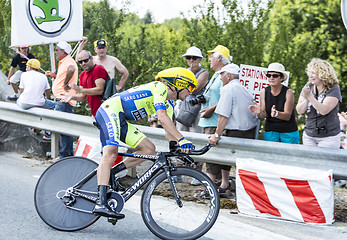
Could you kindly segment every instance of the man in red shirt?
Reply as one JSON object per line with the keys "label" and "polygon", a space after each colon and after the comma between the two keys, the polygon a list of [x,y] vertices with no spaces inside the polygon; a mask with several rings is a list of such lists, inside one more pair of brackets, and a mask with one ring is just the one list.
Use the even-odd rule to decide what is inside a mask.
{"label": "man in red shirt", "polygon": [[104,67],[100,65],[96,65],[93,61],[92,55],[89,51],[83,50],[77,56],[77,61],[81,67],[84,71],[80,75],[80,79],[79,86],[75,84],[70,84],[70,87],[78,93],[74,95],[65,94],[64,101],[65,102],[72,100],[83,101],[86,97],[93,117],[96,113],[101,104],[101,101],[103,97],[105,86],[106,81],[108,78],[108,74]]}

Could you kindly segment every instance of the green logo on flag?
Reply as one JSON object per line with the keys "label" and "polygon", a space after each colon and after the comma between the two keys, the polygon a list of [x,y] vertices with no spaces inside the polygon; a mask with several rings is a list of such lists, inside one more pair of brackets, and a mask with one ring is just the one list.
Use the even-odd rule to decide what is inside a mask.
{"label": "green logo on flag", "polygon": [[43,12],[45,16],[44,18],[40,17],[37,17],[35,18],[38,24],[40,24],[43,22],[62,21],[64,20],[64,18],[59,16],[59,9],[58,0],[34,0],[32,4],[40,8]]}
{"label": "green logo on flag", "polygon": [[31,24],[36,31],[41,35],[48,37],[52,37],[59,36],[69,25],[71,21],[73,13],[73,0],[27,0],[26,9],[28,18]]}

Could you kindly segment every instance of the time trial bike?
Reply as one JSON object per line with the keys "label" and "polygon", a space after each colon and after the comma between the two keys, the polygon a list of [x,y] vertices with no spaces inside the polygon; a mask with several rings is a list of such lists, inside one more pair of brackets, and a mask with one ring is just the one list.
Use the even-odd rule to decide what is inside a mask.
{"label": "time trial bike", "polygon": [[[182,152],[175,142],[170,142],[170,152],[160,152],[155,155],[145,155],[129,153],[119,153],[120,156],[145,159],[154,162],[151,167],[129,187],[122,191],[117,192],[119,184],[112,167],[110,181],[110,190],[108,194],[108,203],[112,210],[121,212],[126,201],[144,186],[140,203],[142,219],[151,232],[162,239],[196,239],[205,234],[214,224],[218,216],[220,207],[220,199],[216,186],[206,174],[192,167],[195,163],[191,155],[203,155],[213,146],[209,144],[198,150],[194,150],[187,154]],[[98,164],[91,159],[73,156],[63,159],[53,164],[43,172],[36,185],[34,196],[34,200],[37,213],[46,224],[58,230],[65,231],[75,231],[83,229],[97,221],[100,217],[93,214],[92,211],[97,200],[97,180],[96,176]],[[195,187],[195,189],[187,194],[187,185],[190,185],[189,189],[194,187],[189,183],[196,178],[202,184]],[[206,197],[202,200],[194,199],[194,194],[202,191],[206,191]],[[174,176],[182,176],[182,182],[173,181]],[[109,223],[116,224],[117,219],[108,218]],[[176,166],[174,161],[186,165],[184,166]]]}

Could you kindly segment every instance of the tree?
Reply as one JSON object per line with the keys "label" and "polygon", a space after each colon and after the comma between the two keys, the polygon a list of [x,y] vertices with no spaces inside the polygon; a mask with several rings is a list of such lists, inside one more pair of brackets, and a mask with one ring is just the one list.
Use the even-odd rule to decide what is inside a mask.
{"label": "tree", "polygon": [[11,1],[9,0],[0,0],[1,11],[0,12],[0,69],[4,72],[6,72],[6,69],[9,68],[11,56],[11,52],[9,48],[7,47],[10,45],[10,41],[11,33],[10,34],[11,18],[10,14],[11,12]]}
{"label": "tree", "polygon": [[206,51],[211,49],[220,44],[226,46],[230,51],[230,53],[233,57],[233,62],[239,64],[247,64],[251,65],[262,66],[264,62],[264,50],[266,46],[266,40],[269,34],[267,27],[268,18],[272,4],[271,0],[265,7],[260,0],[253,0],[249,2],[248,11],[242,8],[241,1],[235,0],[222,0],[223,7],[221,9],[217,8],[213,2],[208,3],[207,5],[195,7],[193,10],[198,17],[190,20],[183,19],[186,28],[187,42],[200,48],[205,56],[208,55]]}
{"label": "tree", "polygon": [[[291,73],[290,87],[294,90],[297,99],[301,90],[307,81],[307,76],[305,72],[306,66],[310,59],[314,57],[320,58],[329,61],[335,69],[338,75],[343,98],[347,97],[346,87],[347,81],[347,65],[346,67],[347,56],[346,52],[347,48],[346,30],[341,19],[340,12],[340,0],[313,0],[309,1],[297,0],[277,0],[274,5],[269,21],[271,32],[271,36],[267,51],[267,61],[270,62],[278,61],[285,65]],[[342,111],[347,111],[347,106],[344,102],[339,106]]]}
{"label": "tree", "polygon": [[153,23],[153,15],[152,14],[148,9],[144,17],[144,23],[147,24]]}

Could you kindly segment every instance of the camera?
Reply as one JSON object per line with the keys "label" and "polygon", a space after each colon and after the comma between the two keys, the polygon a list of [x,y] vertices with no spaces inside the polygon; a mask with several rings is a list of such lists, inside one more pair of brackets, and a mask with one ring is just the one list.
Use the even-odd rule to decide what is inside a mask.
{"label": "camera", "polygon": [[200,95],[196,96],[196,98],[189,100],[189,103],[192,105],[194,105],[202,103],[206,103],[206,100],[204,96],[203,95]]}
{"label": "camera", "polygon": [[321,127],[316,127],[316,133],[319,134],[327,134],[328,132],[327,128],[325,127],[327,126],[323,126]]}

